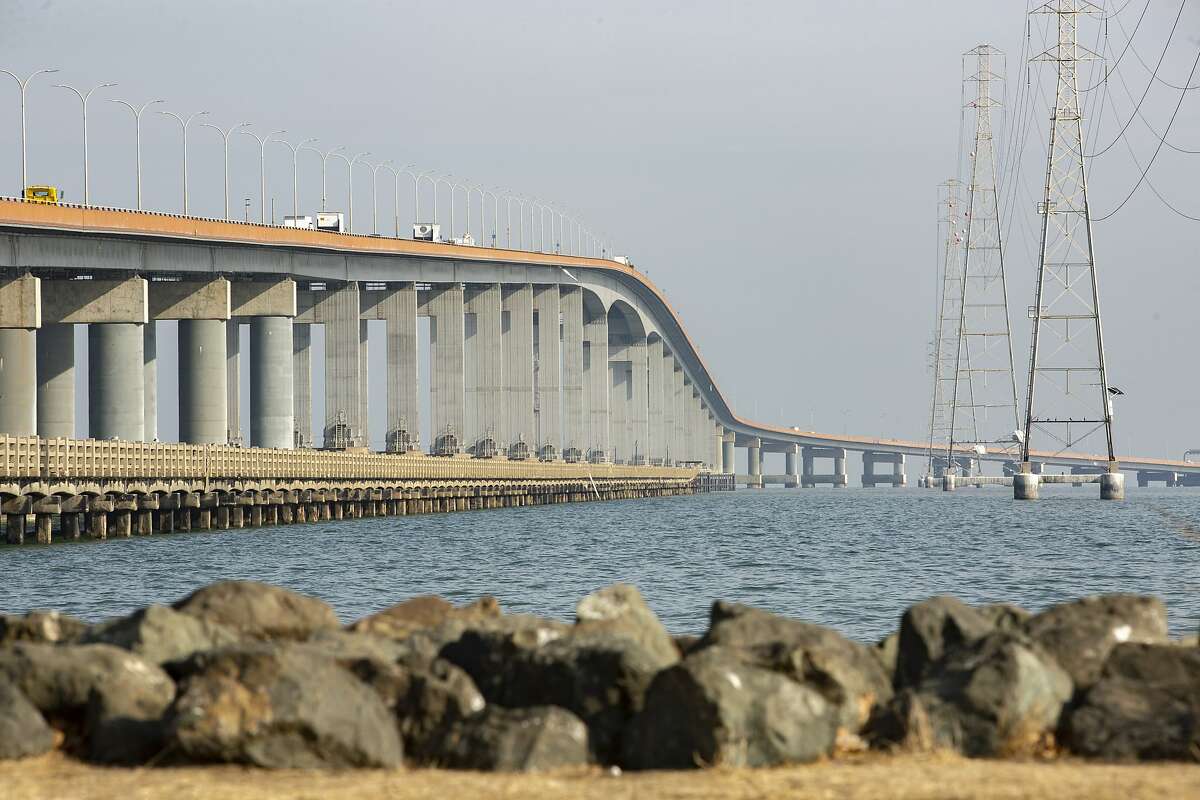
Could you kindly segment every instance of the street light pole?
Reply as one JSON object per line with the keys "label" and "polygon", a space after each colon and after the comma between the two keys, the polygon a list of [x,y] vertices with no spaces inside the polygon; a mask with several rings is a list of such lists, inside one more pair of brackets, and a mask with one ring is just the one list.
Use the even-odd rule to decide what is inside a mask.
{"label": "street light pole", "polygon": [[304,149],[314,152],[322,157],[322,182],[321,211],[327,210],[326,182],[327,162],[329,158],[334,155],[340,155],[339,151],[343,150],[345,146],[339,146],[324,153],[314,148],[301,146],[299,149]]}
{"label": "street light pole", "polygon": [[[396,174],[395,169],[391,166],[391,162],[382,162],[377,165],[372,165],[364,160],[364,164],[372,169],[373,222],[373,235],[379,236],[378,225],[377,184],[377,174],[379,169],[386,168]],[[397,180],[396,199],[398,203],[398,177]],[[398,215],[396,225],[398,231]]]}
{"label": "street light pole", "polygon": [[98,89],[116,86],[116,83],[105,83],[96,86],[84,93],[72,86],[64,84],[54,84],[58,88],[70,89],[81,99],[82,110],[83,156],[83,184],[84,206],[89,205],[89,172],[88,126],[87,115],[87,103],[93,93]]}
{"label": "street light pole", "polygon": [[136,207],[138,211],[142,211],[141,170],[141,139],[140,135],[142,114],[149,106],[166,102],[162,100],[154,100],[146,102],[139,108],[123,100],[115,99],[110,101],[123,105],[133,113],[135,120],[136,162]]}
{"label": "street light pole", "polygon": [[249,122],[241,122],[227,130],[223,130],[217,126],[205,122],[202,126],[211,128],[217,131],[222,137],[224,145],[224,219],[229,220],[230,216],[229,175],[229,138],[232,133],[244,127],[249,126]]}
{"label": "street light pole", "polygon": [[436,180],[435,187],[435,219],[436,217],[437,193],[437,187],[439,183],[444,182],[451,188],[451,221],[450,230],[452,239],[454,235],[455,225],[455,184],[448,179],[454,176],[452,174],[440,175],[442,176],[435,175]]}
{"label": "street light pole", "polygon": [[498,223],[499,197],[497,193],[505,190],[501,187],[497,186],[485,191],[493,197],[493,228],[492,247],[495,248],[499,246],[498,239]]}
{"label": "street light pole", "polygon": [[191,115],[185,120],[179,115],[169,111],[159,111],[160,114],[171,117],[180,123],[182,134],[182,175],[183,213],[186,217],[189,212],[188,179],[188,151],[187,147],[188,133],[188,127],[193,120],[199,117],[209,115],[208,111],[197,112]]}
{"label": "street light pole", "polygon": [[298,151],[302,149],[312,149],[304,147],[308,144],[318,141],[316,138],[308,138],[294,146],[282,139],[275,139],[272,141],[285,145],[292,152],[293,158],[293,218],[298,217]]}
{"label": "street light pole", "polygon": [[342,159],[347,164],[348,170],[348,206],[346,232],[353,233],[353,166],[365,156],[370,155],[370,151],[365,151],[355,155],[353,158],[348,158],[344,155],[340,153],[330,153]]}
{"label": "street light pole", "polygon": [[286,133],[286,130],[277,130],[263,137],[260,137],[250,131],[242,130],[241,133],[255,139],[260,145],[260,223],[265,225],[266,204],[265,167],[265,147],[272,137],[281,134]]}
{"label": "street light pole", "polygon": [[20,92],[21,147],[22,194],[27,184],[26,131],[26,89],[33,78],[40,74],[58,73],[59,69],[41,69],[34,72],[23,80],[13,73],[6,70],[0,70],[0,72],[13,78],[18,84]]}

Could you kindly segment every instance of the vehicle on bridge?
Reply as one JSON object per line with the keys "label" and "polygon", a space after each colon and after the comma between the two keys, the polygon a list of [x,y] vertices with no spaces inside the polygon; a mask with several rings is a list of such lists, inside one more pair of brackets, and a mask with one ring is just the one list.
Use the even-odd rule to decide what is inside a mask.
{"label": "vehicle on bridge", "polygon": [[58,204],[65,194],[58,187],[46,185],[33,185],[24,187],[23,198],[26,202],[46,204]]}

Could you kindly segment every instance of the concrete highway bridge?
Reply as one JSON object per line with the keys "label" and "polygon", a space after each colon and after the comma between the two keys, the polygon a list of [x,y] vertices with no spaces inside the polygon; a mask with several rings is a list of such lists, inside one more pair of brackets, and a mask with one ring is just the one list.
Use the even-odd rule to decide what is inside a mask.
{"label": "concrete highway bridge", "polygon": [[[847,486],[847,451],[863,453],[863,485],[905,485],[905,457],[928,457],[925,443],[823,433],[754,423],[735,414],[667,298],[634,266],[614,260],[335,233],[145,212],[0,200],[0,435],[56,440],[76,438],[74,324],[88,325],[88,431],[92,440],[157,441],[157,397],[156,320],[178,320],[179,437],[185,445],[205,447],[239,445],[280,451],[309,448],[356,452],[366,447],[369,414],[386,415],[386,452],[486,459],[631,467],[632,475],[657,480],[675,466],[732,477],[740,485]],[[368,323],[381,319],[386,327],[386,409],[368,408]],[[1123,456],[1121,465],[1148,481],[1200,485],[1200,464]],[[318,431],[312,425],[312,326],[324,327],[324,421]],[[1107,459],[1084,454],[1035,453],[1037,463],[1084,473],[1107,469]],[[764,452],[784,452],[784,474],[763,474]],[[418,350],[418,317],[429,317],[429,358]],[[421,391],[428,391],[430,441],[421,441]],[[241,397],[238,376],[241,357],[249,358],[250,397]],[[240,430],[240,407],[249,400],[249,431]],[[249,353],[240,353],[242,323],[249,325]],[[744,471],[735,469],[735,448],[745,449]],[[984,460],[1010,462],[1008,453],[987,453]]]}

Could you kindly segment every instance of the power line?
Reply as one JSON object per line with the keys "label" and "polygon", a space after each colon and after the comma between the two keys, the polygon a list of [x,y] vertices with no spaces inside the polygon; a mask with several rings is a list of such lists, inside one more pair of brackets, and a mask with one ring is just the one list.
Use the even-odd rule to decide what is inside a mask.
{"label": "power line", "polygon": [[[1179,99],[1164,133],[1164,138],[1160,140],[1149,162],[1143,171],[1138,181],[1125,198],[1114,210],[1105,215],[1093,218],[1093,222],[1103,222],[1118,213],[1146,180],[1150,169],[1155,162],[1165,143],[1165,136],[1169,134],[1184,100],[1187,95],[1186,91],[1181,91]],[[1198,49],[1197,54],[1186,82],[1190,83],[1195,74],[1197,67],[1200,63],[1200,49]],[[1167,204],[1172,210],[1189,219],[1200,221],[1199,219],[1183,214],[1173,207]],[[1123,128],[1121,138],[1125,137]]]}
{"label": "power line", "polygon": [[[1156,80],[1161,83],[1171,88],[1182,91],[1190,91],[1200,88],[1200,84],[1178,86],[1156,75],[1149,67],[1138,52],[1136,48],[1132,48],[1132,36],[1128,36],[1125,31],[1123,25],[1118,17],[1117,22],[1124,35],[1125,33],[1130,41],[1130,47],[1138,61],[1146,71],[1151,73],[1152,80]],[[1136,35],[1136,27],[1133,35]]]}
{"label": "power line", "polygon": [[[1187,0],[1183,0],[1156,66],[1151,78],[1156,75],[1164,60],[1187,2]],[[1132,122],[1134,116],[1131,115],[1119,132],[1116,138],[1100,151],[1087,154],[1085,158],[1094,158],[1105,153],[1114,146]],[[1146,89],[1135,107],[1134,112],[1138,111],[1148,95],[1153,82],[1153,78],[1147,85]],[[1192,79],[1189,75],[1188,83]]]}
{"label": "power line", "polygon": [[[1193,150],[1179,147],[1166,139],[1165,135],[1160,135],[1157,131],[1146,118],[1144,114],[1139,109],[1136,113],[1146,127],[1158,140],[1163,142],[1168,147],[1183,154],[1200,154],[1200,150]],[[1116,74],[1120,81],[1128,98],[1133,102],[1133,96],[1123,75],[1119,70]],[[1112,106],[1114,115],[1118,113],[1114,102],[1110,98],[1109,102]],[[1106,87],[1105,94],[1107,95],[1108,91]]]}
{"label": "power line", "polygon": [[[1106,70],[1104,78],[1101,82],[1094,84],[1080,92],[1089,92],[1105,84],[1107,80],[1109,72],[1116,69],[1132,45],[1132,41],[1137,33],[1149,7],[1150,0],[1147,0],[1139,16],[1132,35],[1126,35],[1126,45],[1121,54],[1112,65],[1112,67]],[[1107,20],[1111,17],[1115,17],[1120,25],[1119,15],[1129,5],[1128,1],[1121,10],[1105,17],[1105,38],[1107,41]],[[1122,32],[1125,33],[1122,25]]]}

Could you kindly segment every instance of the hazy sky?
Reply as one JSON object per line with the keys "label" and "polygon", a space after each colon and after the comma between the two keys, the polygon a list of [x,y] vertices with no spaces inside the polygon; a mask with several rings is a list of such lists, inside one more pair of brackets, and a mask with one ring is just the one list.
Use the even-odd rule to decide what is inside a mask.
{"label": "hazy sky", "polygon": [[[121,84],[96,95],[138,102],[161,98],[178,114],[208,109],[215,125],[251,121],[259,134],[283,128],[293,142],[306,137],[461,176],[563,203],[603,231],[666,291],[724,391],[745,416],[825,430],[922,438],[926,433],[931,376],[926,363],[934,310],[937,185],[956,171],[963,52],[984,41],[1008,52],[1009,97],[1024,80],[1025,2],[524,2],[242,2],[166,3],[138,0],[6,1],[0,4],[0,67],[23,73],[47,65],[63,72],[37,78],[29,93],[30,181],[64,185],[71,200],[82,198],[78,100],[53,82]],[[1144,186],[1114,218],[1095,226],[1110,380],[1126,391],[1117,408],[1118,449],[1175,456],[1200,444],[1197,306],[1200,302],[1200,223],[1176,217]],[[1043,65],[1030,74],[1038,124],[1023,152],[1024,181],[1007,238],[1017,369],[1025,370],[1034,277],[1033,242],[1052,88]],[[1114,77],[1095,138],[1101,148],[1114,140],[1134,105],[1118,77],[1140,98],[1158,58],[1179,6],[1174,0],[1153,1]],[[90,107],[93,203],[134,204],[132,116],[115,103],[94,99]],[[143,124],[145,206],[176,211],[180,204],[178,124],[148,112]],[[217,215],[222,209],[221,145],[215,131],[193,126],[190,151],[192,211]],[[1149,179],[1181,211],[1200,218],[1200,156],[1163,148]],[[1124,141],[1091,164],[1092,205],[1098,217],[1116,207],[1139,177]],[[17,98],[14,82],[0,75],[0,188],[18,189]],[[258,210],[258,144],[240,135],[230,143],[235,214]],[[1189,0],[1159,75],[1184,84],[1200,37],[1200,3]],[[1200,150],[1200,90],[1187,95],[1167,141],[1185,150]],[[280,216],[290,212],[290,153],[275,144],[268,149],[269,192]],[[1146,0],[1109,0],[1108,48],[1120,54]],[[1161,133],[1181,92],[1155,84],[1140,110]],[[301,205],[310,212],[319,205],[319,160],[309,154],[301,160]],[[370,228],[370,179],[366,169],[356,173],[356,230]],[[1134,119],[1126,137],[1144,165],[1158,142],[1145,123]],[[330,162],[330,206],[345,206],[345,166]],[[392,180],[381,171],[380,214],[390,232]],[[401,226],[412,222],[411,183],[402,183]],[[1105,48],[1103,29],[1084,21],[1084,39]],[[1032,48],[1043,49],[1040,20],[1032,25]]]}

